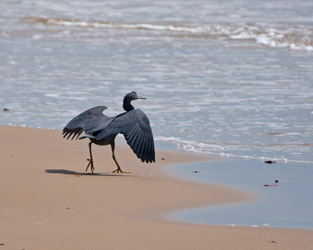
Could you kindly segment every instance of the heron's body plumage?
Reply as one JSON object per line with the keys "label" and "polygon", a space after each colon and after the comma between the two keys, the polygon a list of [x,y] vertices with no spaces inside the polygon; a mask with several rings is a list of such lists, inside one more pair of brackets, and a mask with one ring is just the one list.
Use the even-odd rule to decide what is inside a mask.
{"label": "heron's body plumage", "polygon": [[[67,124],[63,130],[63,137],[69,139],[80,139],[89,138],[92,143],[99,145],[111,145],[112,149],[112,155],[119,169],[121,169],[115,159],[114,152],[114,141],[117,134],[123,134],[128,144],[132,149],[133,151],[142,162],[154,162],[155,158],[154,141],[152,131],[149,120],[145,113],[141,109],[136,109],[129,103],[133,100],[140,99],[135,92],[132,92],[127,94],[124,98],[123,107],[127,111],[115,117],[109,117],[103,114],[103,111],[108,108],[105,106],[97,106],[87,110],[76,116]],[[85,132],[85,136],[79,137],[83,132]],[[91,149],[91,143],[90,146],[90,156],[92,160]]]}

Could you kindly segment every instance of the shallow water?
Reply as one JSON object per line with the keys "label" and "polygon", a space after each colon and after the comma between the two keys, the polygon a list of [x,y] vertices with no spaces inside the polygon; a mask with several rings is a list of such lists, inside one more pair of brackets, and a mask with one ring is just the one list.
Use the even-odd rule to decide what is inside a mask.
{"label": "shallow water", "polygon": [[170,219],[193,222],[204,224],[234,226],[276,227],[303,228],[313,229],[313,197],[312,193],[313,185],[312,181],[313,175],[312,166],[307,166],[304,164],[286,163],[266,164],[260,161],[238,159],[236,160],[233,159],[214,162],[181,165],[172,167],[171,171],[180,177],[198,181],[226,185],[250,192],[255,197],[255,201],[183,210],[167,215]]}
{"label": "shallow water", "polygon": [[82,0],[53,2],[46,0],[5,0],[0,2],[0,108],[8,111],[0,111],[0,125],[8,124],[47,128],[60,129],[75,115],[92,106],[105,105],[109,107],[105,114],[114,115],[123,112],[121,103],[124,95],[133,90],[149,99],[133,103],[137,107],[143,109],[148,116],[158,145],[166,147],[174,146],[185,151],[211,154],[223,157],[251,159],[274,159],[278,162],[297,163],[290,167],[302,171],[312,171],[313,157],[313,48],[313,1],[256,1],[250,0],[228,1],[143,1],[139,0],[123,1]]}

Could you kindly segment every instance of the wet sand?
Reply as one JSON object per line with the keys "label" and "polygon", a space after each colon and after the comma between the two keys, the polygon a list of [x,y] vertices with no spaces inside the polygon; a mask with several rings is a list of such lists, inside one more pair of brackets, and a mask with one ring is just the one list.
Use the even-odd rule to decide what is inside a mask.
{"label": "wet sand", "polygon": [[116,156],[123,170],[132,172],[123,174],[111,174],[116,167],[111,157],[110,147],[93,147],[96,174],[90,175],[85,172],[88,154],[87,141],[67,141],[62,138],[60,131],[0,126],[1,143],[0,192],[0,249],[38,249],[42,250],[49,249],[128,249],[233,249],[285,249],[313,249],[313,230],[267,228],[209,226],[171,221],[164,218],[165,213],[182,208],[245,201],[253,198],[250,194],[221,186],[190,182],[173,177],[167,173],[167,165],[176,163],[214,160],[203,156],[163,151],[156,151],[156,164],[145,164],[140,162],[128,147],[122,147],[117,144]]}

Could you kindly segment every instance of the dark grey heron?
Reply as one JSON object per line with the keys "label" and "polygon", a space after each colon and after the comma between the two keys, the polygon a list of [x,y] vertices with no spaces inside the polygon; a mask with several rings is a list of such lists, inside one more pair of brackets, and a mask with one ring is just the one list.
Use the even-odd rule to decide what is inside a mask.
{"label": "dark grey heron", "polygon": [[[112,157],[118,168],[112,172],[123,173],[123,172],[117,161],[114,153],[115,145],[115,138],[119,133],[123,134],[129,146],[131,147],[133,151],[142,162],[155,162],[154,140],[148,117],[147,117],[145,113],[139,109],[136,109],[131,105],[131,101],[139,99],[147,99],[139,96],[134,91],[127,94],[124,98],[123,103],[123,107],[126,112],[120,114],[115,117],[109,117],[103,114],[103,111],[108,108],[105,106],[97,106],[87,110],[72,119],[63,129],[63,137],[67,139],[81,139],[88,138],[90,139],[89,148],[90,157],[86,170],[90,167],[92,173],[94,173],[94,166],[92,154],[92,143],[99,145],[111,145],[112,153]],[[79,137],[83,131],[85,132],[85,136]]]}

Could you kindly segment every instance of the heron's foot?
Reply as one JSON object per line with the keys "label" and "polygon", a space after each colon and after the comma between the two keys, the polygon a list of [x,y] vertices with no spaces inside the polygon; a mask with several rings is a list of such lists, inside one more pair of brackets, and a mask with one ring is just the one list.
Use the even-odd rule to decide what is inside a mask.
{"label": "heron's foot", "polygon": [[86,171],[87,173],[89,166],[92,174],[93,174],[95,169],[93,164],[93,160],[89,159],[86,160],[89,161],[89,162],[86,168]]}
{"label": "heron's foot", "polygon": [[111,173],[132,173],[130,172],[126,172],[121,169],[122,168],[118,168]]}

